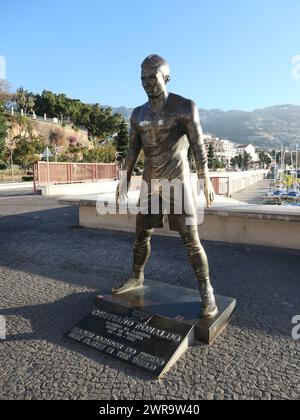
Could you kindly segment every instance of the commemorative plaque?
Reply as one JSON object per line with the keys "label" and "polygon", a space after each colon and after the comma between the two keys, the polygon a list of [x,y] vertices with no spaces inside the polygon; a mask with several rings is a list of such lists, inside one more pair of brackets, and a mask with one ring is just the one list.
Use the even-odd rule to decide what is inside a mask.
{"label": "commemorative plaque", "polygon": [[113,358],[127,363],[134,367],[138,368],[151,375],[158,378],[162,377],[185,352],[194,340],[194,327],[178,321],[155,315],[137,309],[106,301],[102,301],[65,336],[68,338]]}

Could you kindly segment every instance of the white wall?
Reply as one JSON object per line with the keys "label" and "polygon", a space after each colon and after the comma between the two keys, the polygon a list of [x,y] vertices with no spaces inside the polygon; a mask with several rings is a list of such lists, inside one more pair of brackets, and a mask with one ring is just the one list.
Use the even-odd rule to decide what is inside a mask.
{"label": "white wall", "polygon": [[[273,206],[263,206],[270,208],[269,212],[262,213],[260,206],[248,206],[246,210],[230,209],[215,209],[207,212],[203,225],[199,226],[199,231],[201,239],[228,243],[235,243],[247,245],[258,245],[282,248],[300,249],[300,212],[289,212],[274,214],[273,210]],[[112,230],[119,231],[135,232],[136,226],[136,217],[130,214],[124,215],[98,215],[95,207],[89,206],[80,206],[80,226],[87,228]],[[157,229],[154,234],[162,236],[179,236],[177,232],[170,232],[167,222],[163,229]]]}
{"label": "white wall", "polygon": [[[40,188],[43,195],[58,196],[98,194],[104,193],[115,192],[119,181],[107,181],[103,180],[98,182],[71,184],[49,185],[49,192],[46,186]],[[210,175],[212,177],[229,178],[230,184],[229,191],[229,195],[239,191],[265,178],[269,171],[265,170],[260,170],[258,171],[234,172],[211,172]],[[132,177],[131,190],[139,190],[142,181],[142,177]],[[195,191],[197,190],[197,175],[193,173],[192,178]],[[226,194],[228,180],[221,181],[224,183],[224,194]]]}

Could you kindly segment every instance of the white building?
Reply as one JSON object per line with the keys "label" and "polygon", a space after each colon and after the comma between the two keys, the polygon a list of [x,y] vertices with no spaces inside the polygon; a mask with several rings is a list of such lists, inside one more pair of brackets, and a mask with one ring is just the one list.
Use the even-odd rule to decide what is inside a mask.
{"label": "white building", "polygon": [[217,138],[210,135],[204,135],[204,141],[207,151],[208,152],[210,144],[212,144],[214,150],[214,154],[216,158],[223,162],[224,166],[230,167],[230,163],[233,158],[237,155],[236,144],[228,140],[222,139]]}
{"label": "white building", "polygon": [[252,162],[257,162],[259,161],[259,157],[257,153],[256,154],[256,149],[253,145],[249,144],[247,145],[240,145],[236,146],[236,155],[243,155],[245,151],[247,153],[251,156],[251,158]]}

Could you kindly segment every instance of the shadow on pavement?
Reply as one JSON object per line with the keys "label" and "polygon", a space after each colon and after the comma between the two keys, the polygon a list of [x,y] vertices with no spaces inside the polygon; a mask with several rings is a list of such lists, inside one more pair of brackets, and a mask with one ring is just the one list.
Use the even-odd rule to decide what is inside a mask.
{"label": "shadow on pavement", "polygon": [[34,305],[8,309],[0,309],[0,316],[9,317],[17,317],[28,320],[31,326],[32,332],[12,334],[8,330],[8,334],[5,340],[1,340],[0,344],[13,343],[20,341],[27,342],[36,340],[41,341],[46,341],[56,346],[60,346],[68,350],[81,355],[87,357],[91,360],[113,369],[120,370],[133,377],[145,380],[153,380],[153,378],[144,374],[137,369],[132,368],[128,365],[121,363],[93,350],[64,338],[65,334],[84,317],[88,312],[92,310],[95,304],[95,293],[91,292],[79,293],[72,294],[64,298],[48,304]]}

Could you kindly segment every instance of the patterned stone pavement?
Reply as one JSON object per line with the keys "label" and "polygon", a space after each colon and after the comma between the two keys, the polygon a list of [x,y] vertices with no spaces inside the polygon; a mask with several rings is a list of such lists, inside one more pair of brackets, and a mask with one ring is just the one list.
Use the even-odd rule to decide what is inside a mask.
{"label": "patterned stone pavement", "polygon": [[[26,195],[22,192],[2,192],[0,196],[0,315],[5,317],[8,330],[6,340],[0,340],[0,399],[125,399],[180,400],[222,399],[300,399],[300,343],[291,339],[292,317],[300,313],[299,283],[300,263],[300,252],[259,247],[205,243],[211,264],[212,276],[217,293],[238,298],[238,310],[231,324],[211,348],[203,345],[192,347],[162,380],[153,380],[138,371],[63,339],[62,335],[92,308],[96,292],[110,288],[130,273],[130,261],[134,236],[126,233],[77,229],[77,209],[58,206],[56,200],[32,195]],[[196,284],[179,239],[154,237],[153,252],[147,271],[147,278],[195,288]]]}

